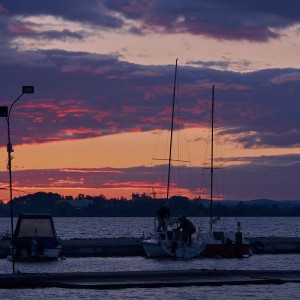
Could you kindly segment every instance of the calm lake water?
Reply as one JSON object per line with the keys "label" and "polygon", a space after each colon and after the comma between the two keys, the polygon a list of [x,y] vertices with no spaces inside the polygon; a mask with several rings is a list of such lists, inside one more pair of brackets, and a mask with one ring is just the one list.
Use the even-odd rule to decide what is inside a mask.
{"label": "calm lake water", "polygon": [[[23,273],[30,272],[84,272],[154,270],[183,270],[198,269],[254,270],[300,270],[300,254],[291,255],[256,255],[247,259],[208,259],[204,258],[185,261],[150,259],[142,257],[108,258],[67,258],[67,260],[42,263],[16,263],[16,269]],[[52,288],[40,289],[28,289],[0,290],[0,299],[37,299],[43,297],[52,297],[52,299],[157,299],[215,299],[216,297],[224,299],[300,299],[300,285],[291,283],[280,285],[253,285],[209,287],[192,287],[145,289],[141,288],[103,291],[99,290],[76,290]],[[57,233],[62,239],[81,238],[95,238],[140,237],[152,229],[153,225],[153,218],[54,218]],[[300,217],[290,218],[266,218],[239,218],[242,224],[243,230],[248,237],[269,236],[279,236],[300,237]],[[12,264],[3,258],[0,262],[0,272],[8,274],[12,272]],[[203,230],[207,228],[208,218],[191,218],[196,225]],[[8,217],[0,219],[1,232],[10,231],[10,221]],[[235,230],[236,222],[235,218],[224,218],[222,221],[225,228],[230,226]]]}
{"label": "calm lake water", "polygon": [[[79,218],[54,218],[55,227],[58,235],[62,239],[85,238],[107,238],[130,237],[141,237],[153,229],[153,218],[149,217],[131,218],[117,217],[113,218],[103,217]],[[244,234],[250,237],[266,237],[270,236],[289,237],[300,237],[300,217],[247,217],[238,219],[241,223]],[[222,227],[226,229],[235,230],[237,221],[235,218],[222,218],[218,226]],[[209,218],[190,218],[199,230],[207,230]],[[0,218],[0,234],[10,231],[10,218]],[[15,226],[17,219],[14,219]]]}

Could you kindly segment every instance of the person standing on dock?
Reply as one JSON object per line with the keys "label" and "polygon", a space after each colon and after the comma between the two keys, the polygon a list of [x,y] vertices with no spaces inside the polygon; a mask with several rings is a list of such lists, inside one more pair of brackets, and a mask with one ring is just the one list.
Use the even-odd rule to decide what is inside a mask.
{"label": "person standing on dock", "polygon": [[166,219],[170,217],[170,215],[171,215],[169,206],[166,203],[165,205],[159,208],[156,212],[156,217],[158,221],[158,224],[157,231],[166,231],[167,229],[166,223]]}

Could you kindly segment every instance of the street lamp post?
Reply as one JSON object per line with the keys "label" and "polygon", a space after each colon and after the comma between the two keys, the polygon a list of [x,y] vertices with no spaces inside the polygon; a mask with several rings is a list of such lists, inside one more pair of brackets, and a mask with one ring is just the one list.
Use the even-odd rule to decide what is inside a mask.
{"label": "street lamp post", "polygon": [[10,128],[10,117],[12,109],[16,102],[25,94],[29,94],[34,93],[34,86],[23,86],[22,88],[22,92],[12,103],[8,109],[8,106],[1,106],[0,109],[0,117],[5,117],[7,122],[7,131],[8,141],[7,145],[8,161],[9,179],[10,199],[10,209],[11,229],[11,233],[12,241],[11,239],[12,253],[13,273],[15,273],[15,258],[14,241],[13,236],[14,232],[13,217],[13,201],[12,189],[13,191],[12,184],[12,164],[11,166],[12,157],[11,153],[14,151],[12,145],[11,141]]}

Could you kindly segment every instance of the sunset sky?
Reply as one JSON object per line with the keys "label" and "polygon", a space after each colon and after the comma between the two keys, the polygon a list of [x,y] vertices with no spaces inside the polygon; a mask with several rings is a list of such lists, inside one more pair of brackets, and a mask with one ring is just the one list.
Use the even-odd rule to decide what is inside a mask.
{"label": "sunset sky", "polygon": [[[215,84],[216,120],[221,156],[215,153],[217,167],[222,166],[220,173],[227,178],[224,199],[247,200],[261,198],[280,200],[300,200],[300,2],[296,0],[105,0],[14,0],[0,0],[0,106],[9,106],[21,93],[22,85],[35,85],[35,94],[24,94],[14,107],[11,116],[11,137],[14,148],[12,165],[14,196],[43,191],[76,196],[81,193],[94,196],[102,194],[107,197],[131,197],[132,193],[155,193],[159,196],[165,196],[165,160],[156,160],[165,157],[169,135],[175,61],[178,57],[178,80],[177,99],[179,110],[175,128],[175,144],[181,147],[180,153],[174,152],[174,169],[183,172],[172,183],[171,193],[204,198],[208,192],[201,184],[209,156],[211,87]],[[0,119],[0,200],[8,200],[7,141],[7,125],[4,117]],[[179,164],[176,160],[185,160]]]}

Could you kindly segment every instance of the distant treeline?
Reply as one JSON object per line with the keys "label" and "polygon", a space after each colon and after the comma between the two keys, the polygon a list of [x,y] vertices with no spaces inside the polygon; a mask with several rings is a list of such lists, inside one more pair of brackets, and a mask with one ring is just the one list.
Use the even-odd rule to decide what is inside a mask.
{"label": "distant treeline", "polygon": [[[210,216],[210,201],[201,199],[189,199],[185,197],[177,196],[171,197],[169,200],[152,198],[143,194],[133,194],[132,199],[120,198],[107,199],[103,196],[89,196],[80,194],[75,199],[71,196],[65,197],[55,193],[38,192],[38,193],[28,195],[13,199],[13,211],[16,218],[21,213],[49,213],[55,217],[94,217],[98,216],[103,217],[151,217],[155,215],[155,211],[164,204],[168,203],[173,216],[185,215],[193,217]],[[278,201],[262,199],[247,201],[238,201],[232,200],[213,202],[213,216],[234,216],[238,217],[277,216],[300,216],[300,200],[290,201],[284,200]],[[10,216],[10,204],[0,203],[0,216]]]}

